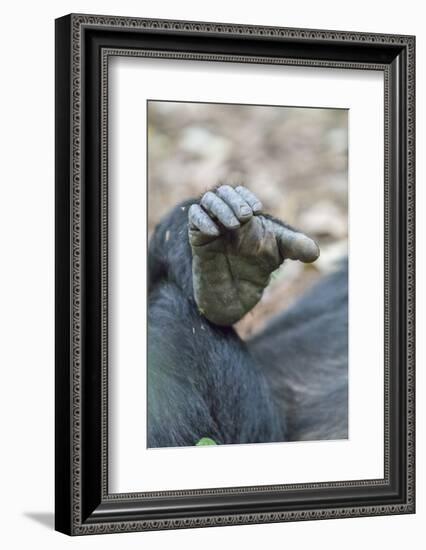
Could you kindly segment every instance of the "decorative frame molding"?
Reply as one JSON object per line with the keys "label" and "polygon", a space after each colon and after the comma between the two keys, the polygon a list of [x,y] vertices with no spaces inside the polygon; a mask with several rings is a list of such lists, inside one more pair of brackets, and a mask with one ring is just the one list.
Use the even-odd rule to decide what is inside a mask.
{"label": "decorative frame molding", "polygon": [[[414,292],[415,38],[407,36],[253,26],[86,15],[71,15],[56,20],[56,344],[56,529],[72,535],[223,525],[414,513]],[[371,480],[147,493],[108,494],[107,455],[108,356],[107,351],[108,282],[107,203],[108,199],[107,138],[108,110],[108,58],[116,55],[198,60],[310,66],[383,71],[385,80],[385,385],[384,480]],[[181,512],[172,508],[175,498],[186,498],[189,506]],[[217,509],[215,513],[203,512],[203,503],[214,503]],[[290,505],[296,496],[306,506],[302,511]],[[327,496],[329,504],[321,503],[321,495]],[[352,505],[344,504],[352,494]]]}

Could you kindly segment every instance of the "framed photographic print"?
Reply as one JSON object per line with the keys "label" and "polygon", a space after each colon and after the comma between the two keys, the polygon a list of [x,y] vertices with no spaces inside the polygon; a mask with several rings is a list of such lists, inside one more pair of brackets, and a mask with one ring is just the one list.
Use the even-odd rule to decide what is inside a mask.
{"label": "framed photographic print", "polygon": [[415,137],[414,36],[405,36],[72,14],[56,20],[56,530],[72,535],[414,513],[414,141]]}

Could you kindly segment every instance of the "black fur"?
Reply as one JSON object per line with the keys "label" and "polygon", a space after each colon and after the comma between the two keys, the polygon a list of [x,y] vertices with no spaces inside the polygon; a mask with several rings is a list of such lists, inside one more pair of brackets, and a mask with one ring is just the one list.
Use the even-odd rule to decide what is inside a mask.
{"label": "black fur", "polygon": [[192,293],[191,251],[187,233],[188,206],[194,201],[187,201],[174,209],[158,226],[150,242],[148,262],[149,288],[148,332],[148,447],[195,445],[202,437],[209,437],[219,444],[264,442],[309,439],[347,438],[347,269],[343,268],[341,272],[314,289],[287,313],[275,320],[263,333],[247,343],[243,342],[231,327],[219,327],[208,322],[198,311]]}
{"label": "black fur", "polygon": [[346,261],[339,271],[327,277],[308,292],[290,309],[272,321],[262,333],[248,342],[249,349],[261,365],[274,394],[275,402],[280,406],[281,414],[287,418],[287,440],[343,439],[348,437],[348,267]]}

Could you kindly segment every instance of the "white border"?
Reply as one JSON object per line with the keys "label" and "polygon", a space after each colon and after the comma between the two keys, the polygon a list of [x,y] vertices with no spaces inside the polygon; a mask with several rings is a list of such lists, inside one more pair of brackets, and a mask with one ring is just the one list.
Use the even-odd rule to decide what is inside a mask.
{"label": "white border", "polygon": [[[314,68],[158,60],[139,58],[113,58],[110,62],[110,96],[109,263],[109,492],[134,492],[235,486],[383,478],[383,163],[383,76],[380,72]],[[349,142],[350,146],[350,284],[349,289],[350,439],[346,441],[328,441],[146,450],[146,121],[146,99],[169,100],[350,108]]]}

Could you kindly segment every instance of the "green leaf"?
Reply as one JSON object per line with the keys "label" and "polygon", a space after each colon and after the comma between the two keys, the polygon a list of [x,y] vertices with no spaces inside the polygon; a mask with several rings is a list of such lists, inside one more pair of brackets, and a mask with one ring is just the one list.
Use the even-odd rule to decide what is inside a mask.
{"label": "green leaf", "polygon": [[215,441],[210,438],[206,437],[202,437],[196,444],[196,446],[216,445],[217,445]]}

